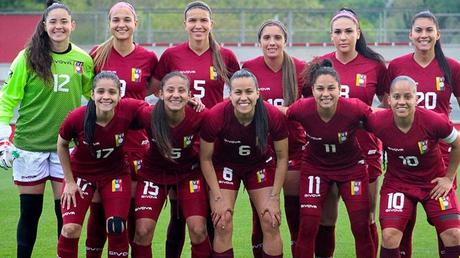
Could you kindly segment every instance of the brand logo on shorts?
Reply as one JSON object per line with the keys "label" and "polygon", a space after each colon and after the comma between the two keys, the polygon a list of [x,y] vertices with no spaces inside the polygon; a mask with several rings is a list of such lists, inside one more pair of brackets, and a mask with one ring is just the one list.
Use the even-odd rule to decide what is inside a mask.
{"label": "brand logo on shorts", "polygon": [[439,91],[444,91],[445,89],[445,78],[443,77],[436,77],[436,90]]}
{"label": "brand logo on shorts", "polygon": [[421,155],[423,155],[427,153],[428,151],[428,140],[424,140],[426,141],[419,141],[418,143],[418,147]]}
{"label": "brand logo on shorts", "polygon": [[116,147],[117,147],[123,144],[124,138],[124,133],[119,133],[121,134],[115,134],[115,143]]}
{"label": "brand logo on shorts", "polygon": [[189,183],[189,187],[190,193],[193,193],[200,192],[201,188],[200,180],[190,180]]}
{"label": "brand logo on shorts", "polygon": [[353,196],[357,196],[362,194],[362,182],[360,181],[351,181],[351,195]]}
{"label": "brand logo on shorts", "polygon": [[345,142],[347,139],[347,132],[339,132],[338,135],[338,142],[341,143]]}
{"label": "brand logo on shorts", "polygon": [[446,210],[450,208],[451,208],[450,200],[448,196],[444,197],[439,198],[439,202],[441,210]]}
{"label": "brand logo on shorts", "polygon": [[133,82],[141,82],[142,71],[141,69],[133,68],[132,67],[131,80]]}
{"label": "brand logo on shorts", "polygon": [[266,181],[266,178],[265,169],[264,169],[257,171],[257,181],[258,183],[262,183]]}
{"label": "brand logo on shorts", "polygon": [[112,182],[112,192],[122,192],[122,179],[113,179]]}
{"label": "brand logo on shorts", "polygon": [[366,86],[367,76],[364,74],[358,74],[360,73],[356,74],[356,86],[359,87],[364,87]]}

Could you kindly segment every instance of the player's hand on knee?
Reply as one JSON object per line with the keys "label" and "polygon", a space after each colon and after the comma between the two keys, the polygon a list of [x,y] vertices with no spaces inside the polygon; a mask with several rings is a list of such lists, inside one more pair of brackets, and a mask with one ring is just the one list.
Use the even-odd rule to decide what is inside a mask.
{"label": "player's hand on knee", "polygon": [[267,212],[270,217],[271,221],[271,225],[275,228],[281,224],[281,219],[280,202],[279,195],[272,195],[272,193],[266,203],[265,208],[263,211],[261,215],[264,216]]}
{"label": "player's hand on knee", "polygon": [[79,193],[81,198],[83,199],[83,193],[80,187],[74,182],[66,182],[61,196],[61,206],[66,208],[68,210],[73,203],[74,208],[75,206],[76,208],[76,195],[77,191]]}
{"label": "player's hand on knee", "polygon": [[3,138],[5,139],[0,139],[0,167],[4,169],[8,169],[12,167],[13,161],[17,157],[17,153],[14,147],[7,138]]}

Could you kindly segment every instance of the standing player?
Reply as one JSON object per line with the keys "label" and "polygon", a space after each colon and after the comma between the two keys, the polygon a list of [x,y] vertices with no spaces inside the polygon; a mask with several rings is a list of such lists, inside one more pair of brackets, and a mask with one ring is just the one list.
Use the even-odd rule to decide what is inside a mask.
{"label": "standing player", "polygon": [[[358,98],[371,107],[375,94],[382,100],[384,93],[384,82],[386,70],[383,57],[368,47],[359,23],[358,17],[353,10],[346,8],[341,8],[331,20],[331,39],[334,44],[336,50],[319,58],[322,59],[330,59],[341,80],[340,95],[346,98]],[[378,178],[382,174],[381,165],[381,145],[376,137],[362,129],[357,129],[356,136],[368,167],[369,181],[370,207],[370,227],[372,239],[375,247],[379,247],[378,240],[378,233],[375,221],[375,214],[377,198]],[[335,224],[337,220],[338,210],[338,196],[337,187],[333,186],[327,197],[316,242],[317,243],[315,254],[319,257],[333,257],[335,245]]]}
{"label": "standing player", "polygon": [[[204,121],[201,133],[200,150],[200,160],[203,174],[210,189],[210,202],[215,230],[213,245],[213,257],[233,257],[232,239],[233,227],[232,221],[234,206],[241,180],[243,182],[259,216],[263,235],[263,257],[282,257],[282,242],[279,231],[280,219],[279,195],[283,184],[288,162],[288,133],[284,117],[275,107],[263,101],[260,95],[257,80],[253,74],[243,68],[234,74],[230,80],[230,101],[225,101],[212,108]],[[268,139],[269,134],[273,142],[275,154]]]}
{"label": "standing player", "polygon": [[315,240],[319,228],[321,215],[328,191],[332,184],[337,184],[339,193],[346,205],[350,220],[352,232],[355,238],[356,257],[375,257],[374,248],[369,227],[369,204],[368,179],[365,162],[356,137],[356,132],[361,123],[371,113],[371,109],[368,105],[357,99],[348,99],[340,97],[340,82],[338,74],[332,67],[332,63],[326,59],[309,67],[308,76],[309,83],[312,87],[313,98],[300,99],[289,107],[287,114],[288,119],[300,122],[304,128],[309,142],[304,151],[300,180],[300,210],[301,214],[299,234],[297,240],[295,257],[304,258],[313,258],[315,253]]}
{"label": "standing player", "polygon": [[[393,81],[390,88],[389,104],[391,109],[370,115],[368,126],[383,143],[386,152],[388,156],[388,166],[380,196],[380,222],[382,230],[382,245],[380,257],[400,257],[399,245],[407,222],[412,216],[418,202],[422,204],[430,221],[435,227],[445,247],[441,257],[447,258],[460,257],[460,211],[455,191],[453,184],[460,160],[460,139],[456,130],[446,116],[417,106],[416,82],[408,76],[398,76]],[[449,164],[444,164],[438,144],[441,140],[453,148],[449,155]]]}
{"label": "standing player", "polygon": [[[134,43],[133,35],[137,25],[137,17],[135,9],[131,4],[124,2],[119,2],[112,6],[108,14],[109,24],[109,28],[112,35],[109,39],[90,52],[94,60],[95,68],[96,72],[109,71],[116,73],[122,83],[121,88],[121,96],[125,97],[143,100],[151,92],[150,84],[154,69],[158,62],[156,55],[152,52]],[[86,244],[87,257],[101,257],[102,252],[105,240],[105,234],[103,208],[98,197],[91,205]],[[145,154],[149,147],[147,133],[143,130],[130,130],[125,138],[124,150],[128,157],[132,177],[133,191],[136,189],[136,174],[141,165],[142,156]],[[128,229],[130,242],[132,242],[134,235],[134,199],[131,200],[131,210],[128,222]],[[134,191],[131,196],[134,197]]]}
{"label": "standing player", "polygon": [[[239,69],[239,64],[233,52],[230,50],[219,46],[212,33],[213,24],[211,8],[206,3],[199,1],[195,1],[188,4],[184,12],[184,23],[185,29],[188,35],[188,41],[176,46],[166,49],[160,58],[159,63],[155,71],[156,86],[167,73],[174,71],[179,71],[189,77],[191,84],[191,89],[192,97],[197,97],[201,98],[206,107],[210,108],[223,100],[224,85],[232,74]],[[166,256],[169,258],[180,257],[185,237],[185,222],[179,211],[175,198],[170,198],[171,204],[171,219],[168,229],[168,234],[166,248]]]}
{"label": "standing player", "polygon": [[[59,133],[57,149],[64,173],[65,182],[61,198],[62,204],[63,228],[58,242],[57,251],[58,257],[69,258],[78,257],[78,243],[84,218],[91,202],[94,193],[97,189],[101,196],[105,216],[104,223],[108,239],[108,257],[128,257],[128,234],[126,230],[126,222],[129,210],[129,202],[131,194],[131,179],[128,166],[123,149],[124,139],[129,127],[139,127],[139,120],[137,116],[145,102],[128,98],[120,100],[120,81],[114,73],[108,72],[101,72],[94,78],[92,96],[86,107],[81,107],[71,112],[64,121]],[[71,155],[69,151],[69,141],[74,141],[76,145]]]}
{"label": "standing player", "polygon": [[[47,6],[26,49],[20,52],[13,62],[10,70],[10,74],[0,93],[0,148],[1,166],[5,168],[13,166],[13,179],[18,188],[20,197],[20,215],[17,230],[17,257],[31,257],[43,204],[43,197],[46,181],[51,180],[55,203],[55,212],[58,222],[58,234],[60,234],[62,223],[61,209],[59,199],[62,186],[63,172],[56,153],[57,132],[61,123],[69,111],[81,105],[81,98],[82,94],[89,97],[91,89],[91,80],[93,76],[93,63],[89,55],[75,45],[70,42],[70,35],[75,27],[69,8],[63,4],[48,0]],[[10,144],[8,138],[11,132],[9,124],[13,116],[13,110],[20,103],[18,118],[14,135],[14,146]],[[12,151],[16,149],[16,158],[12,164]]]}
{"label": "standing player", "polygon": [[180,72],[172,72],[163,77],[159,94],[159,99],[153,111],[145,112],[142,119],[145,128],[150,128],[150,149],[143,159],[143,165],[138,174],[139,182],[137,186],[135,211],[136,219],[136,231],[133,248],[133,257],[152,257],[151,245],[158,218],[167,196],[169,188],[175,188],[182,213],[188,225],[190,239],[192,244],[191,256],[204,258],[211,257],[211,247],[206,228],[206,219],[209,210],[206,187],[199,165],[199,155],[197,147],[194,143],[198,140],[198,135],[205,112],[197,112],[187,105],[190,97],[189,79]]}
{"label": "standing player", "polygon": [[[440,113],[448,117],[450,110],[450,99],[453,93],[458,101],[460,98],[460,64],[453,59],[445,57],[441,47],[439,25],[435,16],[430,11],[423,11],[418,13],[412,18],[411,29],[409,36],[415,49],[414,53],[411,53],[397,58],[391,61],[388,67],[388,82],[401,75],[407,75],[414,79],[417,83],[417,105],[424,108]],[[415,209],[413,219],[409,220],[408,225],[405,229],[404,236],[400,248],[402,257],[411,257],[411,249],[412,233],[415,222]],[[440,146],[445,164],[449,164],[449,146],[441,141]],[[443,251],[442,242],[438,236],[438,243],[440,254]],[[389,93],[389,85],[387,85],[386,92]]]}
{"label": "standing player", "polygon": [[[300,60],[290,56],[286,53],[285,49],[287,41],[287,29],[281,22],[274,20],[266,20],[259,28],[257,36],[264,55],[251,60],[246,61],[242,66],[254,74],[258,81],[261,96],[274,106],[288,106],[300,97],[304,84],[302,73],[305,69],[306,64]],[[291,250],[294,251],[296,238],[298,233],[299,219],[299,199],[298,194],[302,146],[306,144],[305,134],[301,125],[296,122],[292,121],[288,123],[289,135],[289,166],[283,188],[284,194],[284,203],[286,216],[291,236]],[[258,215],[253,205],[253,233],[252,240],[254,257],[262,257],[262,233],[258,219]]]}

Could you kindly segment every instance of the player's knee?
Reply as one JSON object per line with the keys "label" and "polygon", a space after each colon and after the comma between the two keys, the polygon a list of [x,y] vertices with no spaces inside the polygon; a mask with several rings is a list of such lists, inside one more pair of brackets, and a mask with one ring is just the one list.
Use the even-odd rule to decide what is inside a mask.
{"label": "player's knee", "polygon": [[63,225],[61,232],[62,235],[67,238],[76,238],[80,237],[81,231],[81,225],[73,223],[70,223]]}
{"label": "player's knee", "polygon": [[206,237],[207,231],[205,223],[198,222],[196,223],[191,223],[188,225],[189,229],[189,233],[191,241],[195,243],[201,243]]}
{"label": "player's knee", "polygon": [[106,222],[106,228],[107,234],[119,234],[123,233],[126,229],[126,220],[120,217],[112,216],[113,217],[109,217]]}
{"label": "player's knee", "polygon": [[394,228],[385,228],[382,232],[382,245],[386,248],[396,248],[399,246],[402,236],[402,232]]}
{"label": "player's knee", "polygon": [[460,229],[456,228],[452,228],[444,231],[440,234],[440,236],[445,246],[455,246],[460,245]]}
{"label": "player's knee", "polygon": [[277,221],[274,222],[272,218],[267,211],[266,213],[264,213],[261,219],[261,227],[264,235],[269,236],[273,236],[279,234],[279,225]]}

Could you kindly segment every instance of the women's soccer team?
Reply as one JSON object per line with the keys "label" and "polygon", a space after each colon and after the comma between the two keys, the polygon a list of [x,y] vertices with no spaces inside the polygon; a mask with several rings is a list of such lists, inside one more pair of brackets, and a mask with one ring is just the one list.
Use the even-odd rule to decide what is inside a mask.
{"label": "women's soccer team", "polygon": [[[288,30],[279,20],[264,20],[256,34],[262,54],[243,63],[242,70],[234,53],[217,42],[212,32],[214,24],[212,10],[206,3],[199,1],[189,3],[184,10],[184,25],[188,41],[166,49],[158,61],[156,54],[135,43],[133,35],[138,25],[136,9],[128,2],[118,2],[107,12],[110,37],[87,54],[69,40],[75,25],[70,9],[60,2],[50,0],[27,47],[13,60],[9,75],[0,92],[0,167],[13,169],[13,180],[19,191],[20,213],[17,229],[17,258],[31,257],[36,238],[46,181],[51,179],[58,230],[57,257],[78,258],[78,244],[86,214],[90,210],[87,226],[86,257],[101,257],[107,239],[107,257],[152,257],[152,243],[158,218],[168,198],[171,206],[171,217],[166,235],[166,258],[181,257],[187,227],[192,257],[234,257],[232,242],[234,210],[241,182],[247,191],[252,209],[252,253],[255,258],[283,257],[283,244],[280,231],[282,217],[286,217],[289,230],[292,258],[334,257],[336,225],[340,196],[344,200],[355,242],[355,256],[361,258],[412,257],[412,233],[415,223],[417,203],[421,203],[438,236],[439,258],[458,258],[460,254],[460,211],[456,194],[456,174],[460,159],[460,136],[449,118],[452,93],[460,102],[460,63],[443,55],[437,18],[429,11],[418,12],[411,20],[409,36],[415,51],[390,61],[387,68],[382,56],[367,46],[358,16],[352,9],[341,8],[330,19],[330,36],[336,50],[307,63],[286,53]],[[13,138],[9,124],[18,105],[18,116]],[[380,243],[376,220],[377,198],[380,198],[379,217],[381,232]],[[159,100],[153,105],[147,104],[143,98],[153,93]],[[380,100],[380,107],[371,107],[375,96]],[[87,98],[88,104],[81,107],[81,97]],[[377,184],[385,167],[382,186]],[[284,213],[279,206],[284,197]]]}

